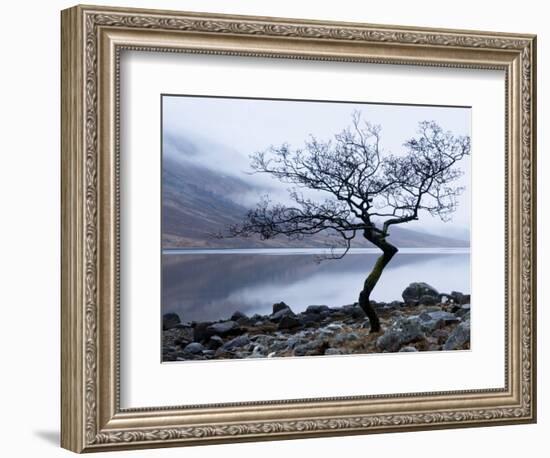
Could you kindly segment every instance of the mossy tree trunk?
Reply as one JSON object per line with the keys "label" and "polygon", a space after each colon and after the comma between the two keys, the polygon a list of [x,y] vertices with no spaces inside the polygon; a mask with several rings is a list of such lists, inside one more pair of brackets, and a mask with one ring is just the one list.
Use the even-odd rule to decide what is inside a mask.
{"label": "mossy tree trunk", "polygon": [[384,269],[398,251],[397,247],[387,242],[384,237],[376,237],[369,233],[369,236],[365,235],[365,237],[375,245],[382,250],[382,254],[377,260],[372,270],[364,282],[363,288],[359,296],[359,304],[369,319],[371,332],[380,332],[381,328],[380,321],[376,311],[370,301],[370,296],[373,290],[380,278]]}

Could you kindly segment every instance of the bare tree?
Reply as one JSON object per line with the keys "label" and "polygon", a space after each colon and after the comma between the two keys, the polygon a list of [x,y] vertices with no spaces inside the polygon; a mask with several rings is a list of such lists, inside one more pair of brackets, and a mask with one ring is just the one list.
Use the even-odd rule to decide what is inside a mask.
{"label": "bare tree", "polygon": [[453,184],[463,173],[455,164],[470,153],[470,138],[466,136],[455,136],[432,121],[419,122],[418,135],[404,143],[405,150],[403,155],[383,154],[380,145],[381,127],[362,121],[359,112],[354,112],[350,126],[334,136],[333,140],[324,142],[311,137],[302,149],[292,149],[288,143],[251,155],[251,168],[257,173],[265,173],[282,182],[293,185],[289,192],[291,204],[272,203],[268,197],[261,199],[256,208],[249,211],[244,221],[229,228],[229,236],[248,236],[258,233],[263,240],[282,235],[296,240],[325,231],[337,235],[343,244],[343,251],[332,258],[341,258],[349,251],[352,240],[359,234],[383,251],[365,280],[358,301],[368,318],[372,332],[380,332],[380,320],[370,302],[370,296],[384,269],[399,249],[388,241],[391,226],[417,220],[422,211],[447,221],[457,206],[457,198],[464,189]]}

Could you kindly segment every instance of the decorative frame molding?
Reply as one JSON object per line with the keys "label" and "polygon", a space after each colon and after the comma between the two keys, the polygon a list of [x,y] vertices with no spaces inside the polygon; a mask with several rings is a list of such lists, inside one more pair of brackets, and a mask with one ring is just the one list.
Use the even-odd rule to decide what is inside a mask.
{"label": "decorative frame molding", "polygon": [[[274,439],[534,422],[536,417],[536,283],[536,173],[535,150],[536,126],[536,36],[527,35],[432,29],[164,11],[78,6],[62,11],[62,435],[62,446],[75,452]],[[215,405],[121,410],[119,403],[118,304],[118,243],[119,57],[122,49],[161,52],[183,52],[357,62],[403,64],[501,70],[506,71],[506,214],[506,387],[502,390],[408,394]],[[341,415],[343,405],[349,413]]]}

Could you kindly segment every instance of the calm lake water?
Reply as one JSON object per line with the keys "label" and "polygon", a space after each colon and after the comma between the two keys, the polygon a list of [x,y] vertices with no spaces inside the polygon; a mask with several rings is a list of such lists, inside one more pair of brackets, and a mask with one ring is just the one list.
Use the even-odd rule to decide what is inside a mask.
{"label": "calm lake water", "polygon": [[[228,249],[224,250],[164,250],[162,258],[162,312],[177,312],[183,321],[200,321],[224,319],[229,318],[236,309],[249,315],[256,313],[265,314],[271,313],[272,303],[284,301],[297,313],[303,310],[310,304],[324,304],[333,307],[356,302],[363,283],[379,255],[377,249],[353,249],[343,259],[318,261],[320,249]],[[372,295],[373,300],[389,302],[400,299],[403,289],[412,282],[427,282],[441,292],[459,291],[470,294],[470,257],[468,248],[423,248],[419,249],[401,249],[385,270]]]}

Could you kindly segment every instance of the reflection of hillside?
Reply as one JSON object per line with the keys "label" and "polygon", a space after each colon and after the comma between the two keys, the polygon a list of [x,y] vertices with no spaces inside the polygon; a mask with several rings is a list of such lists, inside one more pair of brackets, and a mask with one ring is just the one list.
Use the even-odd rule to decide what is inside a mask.
{"label": "reflection of hillside", "polygon": [[[252,313],[262,306],[269,305],[275,302],[288,299],[273,290],[281,289],[315,283],[316,278],[357,278],[356,285],[354,280],[351,297],[355,297],[355,289],[359,290],[364,277],[371,269],[377,257],[373,254],[349,255],[340,260],[325,261],[320,264],[316,263],[314,256],[298,255],[271,256],[267,255],[167,255],[163,256],[163,311],[178,311],[184,320],[198,320],[227,318],[237,309],[246,313]],[[406,254],[397,256],[388,267],[388,271],[412,265],[419,269],[418,277],[409,279],[412,281],[429,281],[430,272],[422,271],[422,265],[431,260],[449,258],[451,263],[455,258],[444,255],[420,255]],[[234,301],[245,290],[268,291],[264,297],[246,303]],[[395,292],[395,299],[399,299],[401,290]],[[304,296],[309,295],[304,286]],[[326,304],[333,306],[345,304]]]}
{"label": "reflection of hillside", "polygon": [[[216,239],[212,234],[225,231],[228,226],[241,222],[248,209],[235,202],[241,195],[255,193],[262,195],[266,190],[255,188],[250,184],[236,177],[221,174],[186,161],[164,158],[163,164],[162,201],[162,242],[163,248],[187,247],[192,248],[230,248],[325,247],[335,244],[324,233],[301,240],[290,240],[284,237],[280,237],[270,240],[261,240],[257,237]],[[446,247],[469,246],[468,242],[423,233],[396,226],[391,232],[391,241],[399,247]],[[354,242],[353,247],[373,247],[370,243],[359,237]]]}
{"label": "reflection of hillside", "polygon": [[[175,307],[182,311],[195,314],[196,300],[200,299],[205,304],[214,301],[217,307],[223,307],[223,300],[244,286],[257,286],[265,283],[278,284],[286,284],[295,282],[312,274],[317,266],[312,256],[292,256],[202,255],[172,255],[163,257],[163,305],[168,309]],[[234,312],[235,308],[230,308],[225,315],[229,316]],[[220,318],[224,316],[218,309],[215,314]],[[246,312],[241,306],[240,311]]]}

